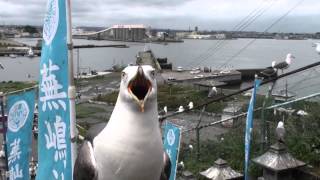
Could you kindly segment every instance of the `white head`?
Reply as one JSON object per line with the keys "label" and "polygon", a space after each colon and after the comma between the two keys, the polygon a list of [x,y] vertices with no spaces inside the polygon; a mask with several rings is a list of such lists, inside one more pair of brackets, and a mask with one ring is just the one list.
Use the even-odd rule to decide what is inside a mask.
{"label": "white head", "polygon": [[276,61],[272,61],[272,67],[273,69],[276,64]]}
{"label": "white head", "polygon": [[183,167],[181,168],[184,168],[184,162],[182,161],[181,160],[179,164]]}
{"label": "white head", "polygon": [[315,43],[316,47],[316,50],[319,54],[320,52],[320,43]]}
{"label": "white head", "polygon": [[217,94],[217,88],[216,87],[212,87],[212,91],[216,92]]}
{"label": "white head", "polygon": [[143,112],[145,111],[145,104],[151,102],[156,103],[157,97],[157,85],[155,76],[155,69],[148,65],[144,65],[142,66],[129,66],[125,68],[122,72],[121,76],[121,80],[119,96],[118,98],[121,98],[122,101],[131,103],[132,102],[136,103],[140,111]]}
{"label": "white head", "polygon": [[193,102],[189,102],[188,107],[190,108],[188,109],[193,109],[193,105],[194,107]]}
{"label": "white head", "polygon": [[286,57],[286,60],[285,60],[287,64],[291,64],[292,60],[292,59],[296,58],[290,53],[288,53]]}
{"label": "white head", "polygon": [[184,111],[184,107],[183,106],[179,106],[178,112],[183,112]]}
{"label": "white head", "polygon": [[167,114],[168,110],[167,111],[167,106],[163,106],[165,107],[163,108],[165,113]]}
{"label": "white head", "polygon": [[279,121],[277,126],[277,130],[278,128],[282,128],[283,129],[284,128],[284,124],[283,121]]}

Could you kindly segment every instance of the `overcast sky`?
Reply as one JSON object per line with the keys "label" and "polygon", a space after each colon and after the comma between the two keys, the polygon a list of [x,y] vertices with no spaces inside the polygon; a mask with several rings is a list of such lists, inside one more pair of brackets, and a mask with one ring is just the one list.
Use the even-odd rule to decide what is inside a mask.
{"label": "overcast sky", "polygon": [[[243,30],[263,31],[268,27],[301,0],[72,0],[73,22],[73,26],[99,26],[106,27],[115,24],[144,24],[156,28],[163,28],[186,29],[190,27],[198,26],[200,30],[231,30],[243,19],[253,11],[257,13],[250,14],[251,19],[255,18],[254,14],[260,17]],[[4,24],[8,25],[15,24],[21,24],[42,25],[47,0],[0,0],[0,24]],[[304,0],[303,2],[270,30],[270,32],[320,32],[320,0]],[[263,15],[259,16],[264,11]]]}

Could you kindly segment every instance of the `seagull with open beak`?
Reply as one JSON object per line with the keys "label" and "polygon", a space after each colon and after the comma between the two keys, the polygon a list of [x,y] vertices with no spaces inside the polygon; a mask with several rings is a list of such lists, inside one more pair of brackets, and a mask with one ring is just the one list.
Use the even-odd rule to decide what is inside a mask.
{"label": "seagull with open beak", "polygon": [[108,179],[115,180],[152,180],[167,179],[161,177],[169,177],[170,174],[164,175],[167,166],[162,144],[162,140],[158,118],[157,95],[157,87],[155,75],[155,71],[151,66],[145,65],[143,66],[129,66],[122,71],[119,95],[114,109],[108,123],[100,133],[92,139],[86,139],[81,147],[75,164],[74,173],[74,180],[104,180]]}

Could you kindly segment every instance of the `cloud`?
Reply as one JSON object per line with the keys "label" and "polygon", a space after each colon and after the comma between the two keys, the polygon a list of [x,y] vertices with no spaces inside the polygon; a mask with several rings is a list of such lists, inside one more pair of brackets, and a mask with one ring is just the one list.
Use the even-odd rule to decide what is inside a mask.
{"label": "cloud", "polygon": [[106,1],[100,0],[100,2],[106,2],[106,4],[108,4],[115,5],[113,4],[120,5],[129,5],[150,7],[150,6],[157,7],[163,7],[174,6],[178,6],[184,4],[188,2],[192,1],[194,0],[146,0],[148,1],[144,0],[108,0]]}
{"label": "cloud", "polygon": [[[230,30],[251,12],[262,12],[265,8],[265,13],[258,17],[248,28],[250,30],[260,30],[267,26],[282,15],[289,9],[293,7],[299,0],[223,0],[128,0],[72,0],[72,6],[73,24],[76,26],[110,26],[113,24],[132,24],[141,23],[159,28],[171,28],[186,29],[190,26],[198,26],[202,29],[218,30],[225,29]],[[0,0],[0,24],[24,24],[41,25],[43,21],[46,5],[46,1],[32,0]],[[291,31],[304,31],[313,32],[320,31],[320,24],[315,23],[315,19],[320,19],[320,0],[306,0],[274,27]],[[296,23],[303,23],[302,27]]]}

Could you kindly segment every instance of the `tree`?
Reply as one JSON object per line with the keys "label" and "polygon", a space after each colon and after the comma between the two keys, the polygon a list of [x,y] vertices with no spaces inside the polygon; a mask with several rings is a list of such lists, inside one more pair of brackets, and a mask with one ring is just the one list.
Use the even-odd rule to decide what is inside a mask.
{"label": "tree", "polygon": [[25,32],[32,33],[30,34],[38,33],[38,31],[35,27],[28,25],[27,25],[23,27],[23,31]]}

